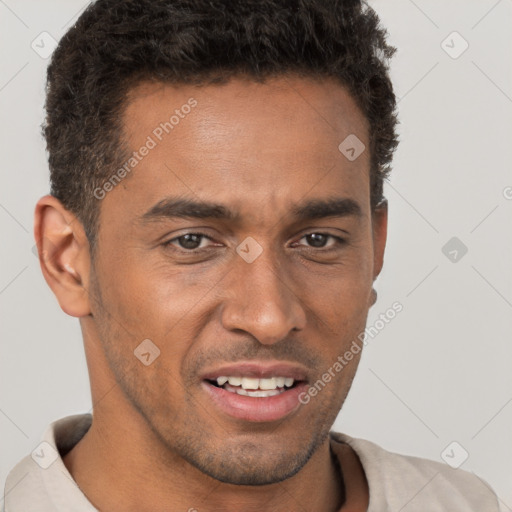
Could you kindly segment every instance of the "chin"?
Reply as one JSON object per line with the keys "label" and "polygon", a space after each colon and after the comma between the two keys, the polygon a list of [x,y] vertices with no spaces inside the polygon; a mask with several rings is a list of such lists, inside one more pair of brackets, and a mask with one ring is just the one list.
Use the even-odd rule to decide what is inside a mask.
{"label": "chin", "polygon": [[283,481],[293,476],[301,470],[304,465],[297,465],[292,467],[277,469],[273,463],[271,468],[267,467],[253,468],[242,470],[235,467],[227,467],[224,463],[222,468],[216,468],[198,467],[202,472],[220,482],[233,485],[244,486],[261,486],[275,484]]}
{"label": "chin", "polygon": [[251,446],[244,445],[231,449],[222,450],[222,453],[198,458],[201,460],[193,460],[189,458],[189,462],[202,472],[221,482],[234,485],[259,486],[275,484],[290,478],[299,472],[308,461],[314,452],[311,446],[306,446],[302,450],[291,453],[280,453],[273,449],[268,453],[260,446]]}

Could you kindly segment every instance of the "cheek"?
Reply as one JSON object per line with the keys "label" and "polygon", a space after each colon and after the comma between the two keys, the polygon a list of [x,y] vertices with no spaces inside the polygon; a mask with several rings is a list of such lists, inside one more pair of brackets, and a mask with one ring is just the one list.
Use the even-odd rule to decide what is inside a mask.
{"label": "cheek", "polygon": [[111,291],[113,301],[117,303],[117,312],[119,319],[130,333],[137,333],[139,340],[150,339],[160,350],[158,362],[164,373],[160,376],[179,380],[183,364],[188,360],[198,338],[198,334],[204,327],[208,314],[215,306],[215,288],[212,289],[213,278],[203,279],[189,267],[186,271],[173,269],[168,265],[156,264],[151,269],[147,263],[139,262],[138,264],[124,265],[125,279],[119,281]]}
{"label": "cheek", "polygon": [[101,279],[103,299],[106,303],[110,304],[125,321],[138,326],[165,326],[170,329],[173,322],[182,317],[190,310],[194,303],[194,299],[198,294],[198,285],[197,280],[192,279],[190,270],[171,269],[170,265],[152,264],[148,258],[138,258],[130,257],[128,250],[126,256],[122,261],[109,260],[104,263]]}
{"label": "cheek", "polygon": [[354,254],[347,258],[342,263],[331,265],[310,265],[295,269],[290,277],[298,291],[298,295],[314,311],[324,317],[330,317],[336,322],[343,322],[353,318],[357,322],[359,315],[367,313],[367,298],[372,286],[371,267],[366,258]]}
{"label": "cheek", "polygon": [[[358,365],[362,350],[359,349],[361,343],[358,337],[364,330],[368,313],[368,298],[371,288],[371,282],[370,273],[360,266],[347,265],[334,272],[330,271],[328,275],[318,276],[311,272],[298,281],[304,283],[300,296],[308,315],[308,329],[312,340],[316,340],[316,349],[324,362],[324,371],[331,369],[336,376],[333,382],[337,382],[325,396],[340,398],[340,394],[352,380]],[[343,355],[354,347],[349,357],[350,361],[344,362],[341,370],[337,364],[338,372],[333,366],[339,357]]]}

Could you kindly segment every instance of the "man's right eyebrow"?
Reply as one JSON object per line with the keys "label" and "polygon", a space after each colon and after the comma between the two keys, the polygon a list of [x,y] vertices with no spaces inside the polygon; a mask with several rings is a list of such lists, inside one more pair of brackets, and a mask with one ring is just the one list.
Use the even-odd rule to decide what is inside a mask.
{"label": "man's right eyebrow", "polygon": [[234,221],[238,220],[240,216],[238,212],[231,210],[224,205],[212,202],[172,197],[168,197],[160,201],[154,205],[140,217],[137,220],[142,223],[176,218],[215,219]]}

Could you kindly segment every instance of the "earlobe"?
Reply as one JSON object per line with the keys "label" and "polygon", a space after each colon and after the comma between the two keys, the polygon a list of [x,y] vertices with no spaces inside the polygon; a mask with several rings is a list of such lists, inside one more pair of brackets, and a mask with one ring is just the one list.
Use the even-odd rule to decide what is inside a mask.
{"label": "earlobe", "polygon": [[71,316],[80,317],[91,314],[88,291],[89,271],[90,266],[88,242],[82,225],[74,215],[64,208],[61,202],[50,194],[40,199],[35,207],[34,234],[37,245],[41,270],[46,281],[55,295],[62,310]]}

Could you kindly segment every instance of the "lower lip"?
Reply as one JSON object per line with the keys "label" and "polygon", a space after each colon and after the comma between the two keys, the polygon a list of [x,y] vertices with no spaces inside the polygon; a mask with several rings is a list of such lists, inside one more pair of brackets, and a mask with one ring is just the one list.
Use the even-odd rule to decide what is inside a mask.
{"label": "lower lip", "polygon": [[202,385],[211,398],[214,404],[224,413],[234,418],[255,422],[268,422],[282,419],[290,414],[300,407],[299,395],[307,389],[307,383],[299,383],[294,387],[277,395],[266,397],[250,397],[231,392],[215,386],[203,380]]}

